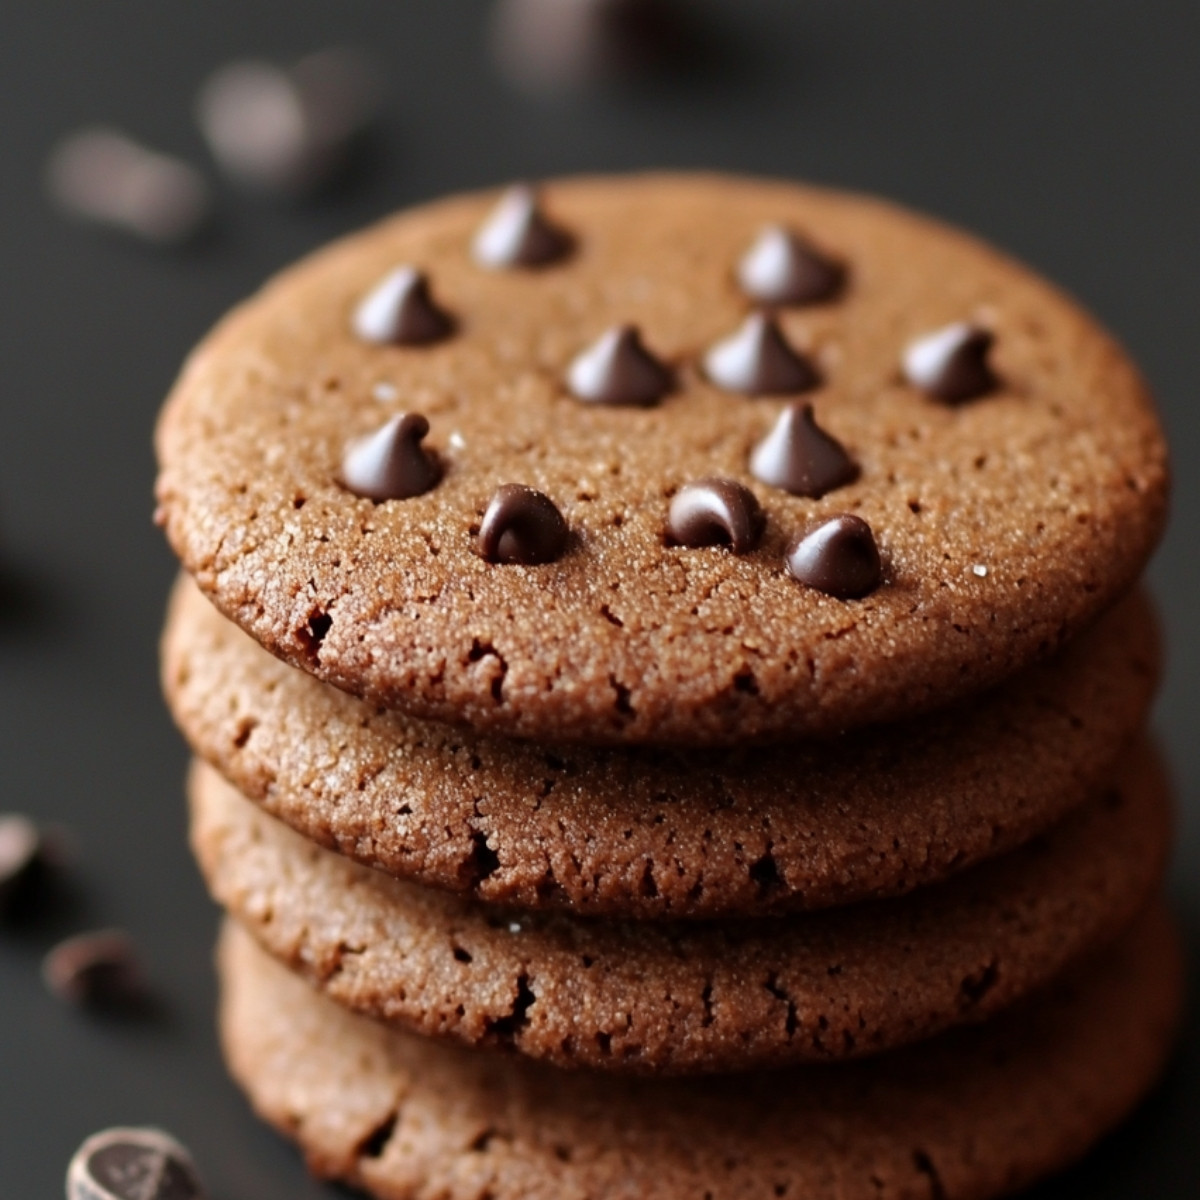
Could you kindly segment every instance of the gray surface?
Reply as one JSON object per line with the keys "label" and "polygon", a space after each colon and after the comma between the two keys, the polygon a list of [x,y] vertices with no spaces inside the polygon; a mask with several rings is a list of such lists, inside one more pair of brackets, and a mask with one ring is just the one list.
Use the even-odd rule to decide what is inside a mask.
{"label": "gray surface", "polygon": [[[161,1122],[193,1147],[217,1200],[325,1196],[285,1146],[255,1124],[219,1066],[211,1028],[210,944],[216,921],[186,854],[180,784],[185,756],[156,695],[155,640],[172,563],[150,521],[152,417],[185,351],[228,304],[300,252],[391,207],[460,187],[563,171],[659,165],[707,165],[799,176],[888,193],[977,229],[1062,281],[1102,315],[1138,355],[1160,396],[1175,448],[1178,480],[1173,530],[1152,572],[1172,636],[1173,666],[1158,718],[1177,772],[1184,809],[1174,892],[1195,949],[1200,942],[1200,744],[1193,735],[1200,561],[1192,549],[1200,523],[1197,300],[1200,275],[1200,8],[1191,0],[957,0],[753,0],[695,5],[720,19],[714,70],[637,93],[552,104],[520,98],[486,65],[479,3],[345,0],[206,0],[205,4],[12,0],[0,7],[0,413],[0,512],[7,597],[0,611],[0,806],[66,822],[76,831],[82,862],[78,907],[59,916],[62,927],[121,923],[141,939],[172,1011],[156,1026],[96,1026],[45,998],[35,968],[51,927],[0,937],[0,1198],[58,1196],[66,1159],[85,1133],[114,1122]],[[78,124],[105,118],[203,162],[188,112],[196,84],[215,63],[252,51],[287,58],[334,41],[371,46],[391,70],[391,104],[373,172],[342,198],[302,212],[225,201],[225,225],[205,253],[163,258],[62,224],[40,199],[39,170],[50,141]],[[1086,1167],[1047,1188],[1046,1196],[1169,1198],[1200,1195],[1200,1021],[1193,1017],[1181,1058],[1159,1098]]]}

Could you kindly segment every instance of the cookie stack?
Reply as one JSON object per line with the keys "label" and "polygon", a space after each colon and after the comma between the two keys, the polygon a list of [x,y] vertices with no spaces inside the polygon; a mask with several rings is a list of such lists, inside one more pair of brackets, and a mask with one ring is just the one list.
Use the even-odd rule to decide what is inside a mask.
{"label": "cookie stack", "polygon": [[1170,803],[1162,766],[1142,732],[1160,669],[1154,616],[1134,585],[1164,525],[1167,473],[1162,434],[1137,372],[1104,332],[1045,282],[966,236],[873,199],[707,174],[578,180],[435,203],[342,242],[285,273],[221,324],[188,363],[159,423],[159,519],[187,571],[172,599],[163,650],[167,701],[198,758],[190,780],[193,844],[211,891],[231,916],[221,942],[222,1036],[230,1067],[260,1113],[300,1143],[314,1169],[390,1198],[671,1197],[990,1197],[1076,1159],[1147,1092],[1166,1058],[1181,996],[1178,952],[1157,895],[1170,843]]}

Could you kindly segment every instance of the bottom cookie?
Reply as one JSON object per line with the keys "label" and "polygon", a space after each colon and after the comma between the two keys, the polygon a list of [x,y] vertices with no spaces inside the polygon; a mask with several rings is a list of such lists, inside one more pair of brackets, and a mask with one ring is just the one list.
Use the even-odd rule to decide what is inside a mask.
{"label": "bottom cookie", "polygon": [[361,1186],[384,1200],[560,1200],[802,1197],[806,1200],[896,1200],[912,1197],[977,1200],[1006,1194],[1074,1161],[1129,1112],[1155,1081],[1168,1055],[1181,1004],[1183,967],[1169,920],[1157,905],[1111,950],[1037,999],[980,1028],[965,1030],[869,1062],[690,1081],[633,1080],[579,1073],[449,1047],[390,1030],[344,1011],[272,960],[240,928],[228,923],[219,950],[222,1040],[232,1072],[262,1116],[298,1143],[316,1173]]}

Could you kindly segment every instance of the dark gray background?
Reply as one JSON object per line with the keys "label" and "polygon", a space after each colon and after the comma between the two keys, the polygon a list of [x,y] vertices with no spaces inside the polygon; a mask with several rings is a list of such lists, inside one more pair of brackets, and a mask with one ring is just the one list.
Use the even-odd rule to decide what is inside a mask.
{"label": "dark gray background", "polygon": [[[187,856],[180,785],[186,756],[156,693],[155,642],[173,564],[151,522],[153,415],[184,353],[223,309],[301,251],[396,206],[462,187],[582,169],[699,165],[798,176],[887,193],[979,230],[1060,280],[1100,314],[1135,352],[1157,390],[1172,438],[1178,479],[1172,531],[1151,572],[1172,636],[1172,671],[1157,717],[1179,780],[1183,811],[1173,890],[1194,953],[1200,945],[1200,740],[1194,736],[1200,492],[1193,470],[1200,444],[1196,383],[1200,375],[1200,7],[1192,0],[744,0],[689,5],[714,24],[714,56],[704,71],[634,91],[557,102],[514,94],[487,64],[481,4],[457,0],[105,0],[10,0],[0,7],[0,648],[0,805],[70,824],[81,859],[77,904],[42,927],[0,935],[0,1196],[32,1200],[59,1195],[64,1164],[83,1135],[114,1122],[161,1123],[192,1145],[217,1200],[293,1200],[325,1194],[284,1145],[254,1122],[217,1061],[209,952],[216,921]],[[229,57],[255,53],[286,59],[333,42],[358,42],[377,53],[389,72],[390,100],[372,169],[340,198],[306,210],[253,206],[222,192],[223,228],[202,253],[164,257],[63,224],[41,199],[40,170],[51,141],[81,123],[112,120],[160,146],[205,162],[189,113],[203,75]],[[1045,1196],[1188,1198],[1200,1194],[1200,1021],[1194,1016],[1175,1070],[1148,1109],[1083,1168],[1046,1189]],[[36,973],[40,955],[57,929],[112,923],[133,929],[171,1006],[167,1018],[148,1027],[91,1023],[46,998]]]}

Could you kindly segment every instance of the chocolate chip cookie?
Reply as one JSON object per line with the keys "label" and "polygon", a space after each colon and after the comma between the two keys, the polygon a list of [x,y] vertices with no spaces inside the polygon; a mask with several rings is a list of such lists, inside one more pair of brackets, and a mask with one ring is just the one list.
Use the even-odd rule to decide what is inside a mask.
{"label": "chocolate chip cookie", "polygon": [[158,425],[158,517],[179,557],[221,609],[279,657],[376,704],[496,733],[552,740],[716,745],[829,733],[927,710],[979,691],[1053,651],[1122,595],[1142,569],[1164,525],[1168,473],[1162,433],[1140,377],[1116,344],[1068,299],[1024,268],[964,234],[877,200],[787,184],[712,175],[656,175],[554,181],[541,189],[538,207],[494,193],[453,198],[404,213],[294,266],[224,320],[189,360]]}

